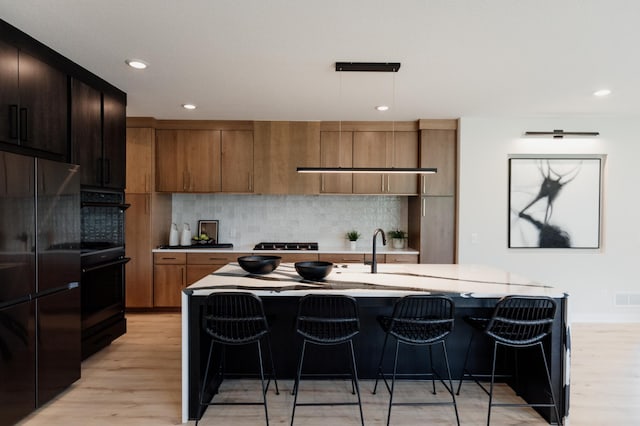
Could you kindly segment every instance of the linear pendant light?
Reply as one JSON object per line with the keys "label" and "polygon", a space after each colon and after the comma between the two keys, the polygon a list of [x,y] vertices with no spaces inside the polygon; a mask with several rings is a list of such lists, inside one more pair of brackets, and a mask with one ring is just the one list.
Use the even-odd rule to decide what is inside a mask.
{"label": "linear pendant light", "polygon": [[363,167],[359,168],[355,167],[297,167],[297,173],[330,173],[334,174],[347,173],[355,173],[359,174],[374,173],[397,174],[433,174],[437,173],[437,168],[403,168],[397,167],[385,168]]}
{"label": "linear pendant light", "polygon": [[[375,173],[392,174],[433,174],[437,173],[437,168],[416,168],[390,167],[297,167],[296,171],[299,173],[317,173],[346,174],[371,174]],[[335,72],[398,72],[401,65],[399,62],[335,62]]]}

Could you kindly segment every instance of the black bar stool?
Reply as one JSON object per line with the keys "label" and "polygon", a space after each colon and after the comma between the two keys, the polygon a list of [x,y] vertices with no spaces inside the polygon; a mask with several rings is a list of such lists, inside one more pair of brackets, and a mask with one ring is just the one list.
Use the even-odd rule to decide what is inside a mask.
{"label": "black bar stool", "polygon": [[[361,424],[364,426],[364,421],[358,381],[356,364],[352,340],[359,332],[359,321],[357,303],[353,297],[341,295],[308,295],[300,298],[296,323],[296,332],[302,336],[303,340],[296,377],[293,388],[294,402],[291,420],[293,426],[296,406],[351,405],[359,405]],[[307,344],[327,346],[347,344],[350,351],[350,364],[352,388],[352,393],[357,394],[357,402],[332,402],[298,403],[297,399]]]}
{"label": "black bar stool", "polygon": [[[459,394],[463,379],[470,376],[489,396],[489,403],[487,419],[487,425],[490,424],[492,406],[511,407],[553,407],[558,425],[562,423],[554,393],[548,364],[542,340],[551,332],[557,306],[555,300],[549,297],[515,296],[507,296],[500,299],[496,305],[491,318],[466,318],[465,320],[476,329],[480,330],[493,341],[492,366],[490,375],[480,375],[472,373],[466,369],[473,336],[470,340],[457,393]],[[517,350],[536,346],[540,348],[546,374],[546,379],[551,398],[551,403],[494,403],[493,398],[493,391],[496,374],[496,359],[499,345]],[[491,379],[489,391],[479,382],[476,376],[487,376]]]}
{"label": "black bar stool", "polygon": [[[266,395],[270,382],[270,376],[265,386],[265,378],[261,342],[264,338],[267,344],[271,366],[271,376],[273,377],[277,395],[279,393],[272,353],[268,326],[261,299],[251,293],[241,292],[220,292],[209,294],[203,307],[202,327],[211,337],[211,342],[207,364],[200,394],[200,405],[263,405],[267,426],[269,422]],[[204,402],[203,398],[207,384],[215,343],[223,346],[218,372],[222,381],[224,377],[224,346],[229,345],[247,345],[255,343],[257,348],[263,398],[263,402]]]}
{"label": "black bar stool", "polygon": [[[454,303],[449,297],[437,295],[409,295],[398,300],[395,304],[391,317],[379,317],[378,321],[386,334],[378,367],[377,376],[373,391],[374,395],[377,389],[378,381],[381,377],[390,394],[387,421],[388,426],[390,422],[392,405],[453,405],[457,423],[460,425],[456,401],[454,393],[446,347],[445,338],[453,330],[454,320]],[[452,402],[393,402],[395,382],[397,376],[430,376],[432,380],[433,394],[435,394],[435,378],[436,376],[451,395]],[[398,356],[400,343],[417,346],[428,346],[431,372],[427,373],[407,374],[397,373]],[[390,387],[383,371],[383,364],[385,349],[389,336],[393,336],[396,340],[392,379]],[[445,382],[433,367],[433,360],[432,345],[441,344],[445,363],[448,385]]]}

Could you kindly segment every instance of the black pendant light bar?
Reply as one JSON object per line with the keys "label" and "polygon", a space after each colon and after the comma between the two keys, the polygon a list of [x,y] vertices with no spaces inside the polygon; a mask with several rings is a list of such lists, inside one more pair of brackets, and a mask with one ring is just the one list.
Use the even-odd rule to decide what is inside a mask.
{"label": "black pendant light bar", "polygon": [[553,138],[562,138],[565,136],[598,136],[600,132],[581,132],[565,131],[556,129],[552,131],[529,131],[525,132],[525,136],[553,136]]}
{"label": "black pendant light bar", "polygon": [[351,71],[368,72],[397,72],[402,64],[399,62],[335,62],[335,68],[336,72],[344,71],[347,72]]}
{"label": "black pendant light bar", "polygon": [[437,168],[408,168],[392,167],[388,168],[380,167],[377,168],[373,167],[359,167],[361,168],[353,167],[297,167],[297,173],[352,173],[361,174],[372,173],[395,174],[433,174],[437,173]]}

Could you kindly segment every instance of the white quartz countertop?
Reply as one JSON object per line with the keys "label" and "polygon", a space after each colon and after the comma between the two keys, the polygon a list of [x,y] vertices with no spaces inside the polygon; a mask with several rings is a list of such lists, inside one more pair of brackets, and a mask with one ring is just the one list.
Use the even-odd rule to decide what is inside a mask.
{"label": "white quartz countertop", "polygon": [[[213,249],[215,248],[161,248],[153,249],[153,252],[157,252],[161,253],[166,252],[201,253],[249,253],[274,255],[272,254],[295,253],[326,254],[372,254],[372,247],[359,247],[355,250],[351,250],[344,247],[324,247],[317,250],[254,250],[253,246],[239,246],[241,247]],[[376,249],[376,254],[405,254],[418,255],[419,251],[411,248],[401,249],[394,249],[389,246],[382,246],[379,244]]]}
{"label": "white quartz countertop", "polygon": [[304,281],[297,273],[293,263],[283,263],[272,273],[264,275],[250,275],[236,263],[229,263],[220,269],[196,282],[187,288],[187,294],[206,295],[214,291],[251,291],[259,295],[298,296],[312,292],[335,293],[343,293],[358,297],[395,297],[411,293],[449,293],[472,297],[500,297],[506,295],[542,295],[554,297],[565,297],[563,292],[550,286],[536,282],[509,272],[481,265],[439,264],[378,264],[376,274],[370,274],[370,265],[358,264],[335,264],[332,271],[323,282]]}

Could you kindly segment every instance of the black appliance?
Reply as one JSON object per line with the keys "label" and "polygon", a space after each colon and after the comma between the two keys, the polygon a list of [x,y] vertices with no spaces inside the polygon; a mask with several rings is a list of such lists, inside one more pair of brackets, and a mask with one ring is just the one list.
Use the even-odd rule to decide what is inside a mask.
{"label": "black appliance", "polygon": [[13,424],[54,397],[80,377],[81,354],[80,343],[80,200],[78,166],[4,152],[0,153],[0,426]]}
{"label": "black appliance", "polygon": [[262,242],[254,245],[254,250],[318,250],[318,242]]}
{"label": "black appliance", "polygon": [[130,259],[125,256],[125,242],[124,212],[130,205],[124,203],[124,195],[123,191],[93,190],[81,192],[81,215],[82,313],[82,358],[84,359],[98,351],[126,332],[125,303],[125,265]]}

